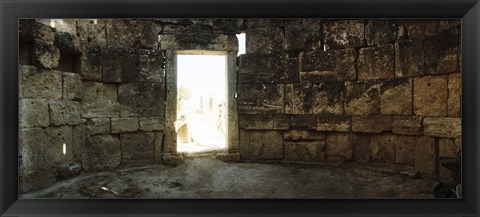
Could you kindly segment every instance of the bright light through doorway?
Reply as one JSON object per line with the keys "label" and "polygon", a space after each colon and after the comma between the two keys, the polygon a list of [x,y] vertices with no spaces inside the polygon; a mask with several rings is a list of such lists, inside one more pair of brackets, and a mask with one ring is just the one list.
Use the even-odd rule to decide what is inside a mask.
{"label": "bright light through doorway", "polygon": [[190,153],[199,152],[205,152],[224,149],[226,148],[226,119],[227,121],[226,96],[227,89],[226,82],[226,55],[186,55],[182,54],[177,56],[177,119],[175,123],[175,128],[177,132],[177,151]]}

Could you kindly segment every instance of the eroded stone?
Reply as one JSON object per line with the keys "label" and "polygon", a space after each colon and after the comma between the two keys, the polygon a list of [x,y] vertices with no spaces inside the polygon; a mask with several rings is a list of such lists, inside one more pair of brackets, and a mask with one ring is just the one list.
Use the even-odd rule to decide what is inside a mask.
{"label": "eroded stone", "polygon": [[49,126],[50,122],[50,118],[48,106],[48,101],[43,99],[19,99],[19,127],[21,128],[44,127]]}
{"label": "eroded stone", "polygon": [[152,161],[154,156],[154,141],[155,137],[154,133],[135,133],[133,134],[121,134],[120,139],[122,154],[122,161]]}
{"label": "eroded stone", "polygon": [[350,133],[328,133],[326,139],[326,157],[327,161],[348,161],[352,159],[353,153],[353,145],[352,147],[353,135]]}
{"label": "eroded stone", "polygon": [[56,126],[65,125],[79,125],[81,122],[80,117],[81,119],[81,112],[80,103],[75,101],[61,100],[57,100],[55,101],[50,101],[49,106],[50,118],[52,125]]}
{"label": "eroded stone", "polygon": [[363,48],[359,50],[358,65],[358,80],[366,80],[385,79],[394,77],[394,70],[395,58],[394,49],[393,45],[385,45],[377,47]]}
{"label": "eroded stone", "polygon": [[138,130],[139,128],[138,118],[112,118],[111,121],[111,129],[112,133],[121,133],[134,132]]}
{"label": "eroded stone", "polygon": [[328,21],[323,24],[324,41],[326,49],[339,49],[353,47],[359,47],[363,45],[364,39],[364,24],[363,20],[337,20],[333,21]]}
{"label": "eroded stone", "polygon": [[414,79],[414,93],[413,100],[414,114],[424,116],[447,116],[447,101],[448,93],[447,82],[447,78],[444,74],[440,76],[430,76],[418,77]]}

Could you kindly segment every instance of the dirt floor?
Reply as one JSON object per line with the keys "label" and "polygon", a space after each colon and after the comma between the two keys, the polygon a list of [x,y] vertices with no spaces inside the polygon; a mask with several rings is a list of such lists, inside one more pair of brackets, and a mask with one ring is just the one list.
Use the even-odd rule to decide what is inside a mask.
{"label": "dirt floor", "polygon": [[434,198],[430,191],[435,181],[427,178],[422,179],[396,173],[391,173],[372,169],[353,164],[333,165],[266,164],[260,163],[226,163],[212,158],[195,158],[186,160],[184,164],[176,167],[161,165],[153,165],[119,170],[114,172],[107,172],[84,174],[73,179],[58,182],[52,186],[35,192],[20,195],[21,198]]}

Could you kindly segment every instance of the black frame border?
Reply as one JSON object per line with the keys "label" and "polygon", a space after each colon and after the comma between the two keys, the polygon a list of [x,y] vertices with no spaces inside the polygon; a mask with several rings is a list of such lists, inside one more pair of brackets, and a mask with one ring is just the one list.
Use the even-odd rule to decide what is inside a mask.
{"label": "black frame border", "polygon": [[[479,168],[480,115],[480,5],[479,0],[303,0],[176,0],[139,0],[37,0],[0,0],[0,185],[0,216],[7,216],[407,216],[479,216]],[[463,199],[457,200],[446,199],[426,200],[395,200],[391,199],[379,200],[308,200],[250,199],[204,200],[163,199],[157,200],[129,199],[76,200],[48,199],[39,200],[18,199],[17,141],[18,135],[18,59],[18,18],[150,18],[152,17],[193,18],[240,18],[275,17],[296,18],[303,17],[346,18],[462,18],[462,96],[463,184]]]}

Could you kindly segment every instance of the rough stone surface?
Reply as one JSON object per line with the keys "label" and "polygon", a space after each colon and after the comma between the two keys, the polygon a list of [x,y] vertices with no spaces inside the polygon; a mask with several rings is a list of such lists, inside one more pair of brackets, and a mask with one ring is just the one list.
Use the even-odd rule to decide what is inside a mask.
{"label": "rough stone surface", "polygon": [[416,137],[415,142],[415,153],[414,151],[415,159],[415,171],[421,173],[421,174],[432,175],[435,173],[435,167],[436,169],[435,162],[435,139],[432,137],[424,136],[420,136],[422,137]]}
{"label": "rough stone surface", "polygon": [[37,72],[34,67],[27,66],[25,67],[20,67],[21,85],[21,93],[24,98],[32,98],[55,99],[62,99],[62,76],[61,72],[55,71],[43,71]]}
{"label": "rough stone surface", "polygon": [[448,81],[448,116],[453,117],[460,117],[461,115],[461,75],[460,73],[456,73],[454,74],[449,74]]}
{"label": "rough stone surface", "polygon": [[83,85],[80,74],[74,73],[64,73],[63,76],[63,97],[61,98],[68,100],[79,100],[83,98]]}
{"label": "rough stone surface", "polygon": [[283,136],[285,141],[294,141],[313,140],[325,140],[325,134],[324,132],[320,132],[308,130],[291,130],[283,132]]}
{"label": "rough stone surface", "polygon": [[349,132],[351,129],[351,117],[349,116],[331,116],[319,115],[317,119],[317,125],[316,130],[319,131],[330,131],[345,132]]}
{"label": "rough stone surface", "polygon": [[50,101],[49,106],[50,118],[52,125],[56,126],[65,125],[79,125],[81,122],[80,117],[81,119],[81,112],[80,103],[75,101],[59,100],[55,100],[57,101]]}
{"label": "rough stone surface", "polygon": [[351,82],[345,82],[345,113],[348,115],[371,115],[380,114],[380,83],[373,81],[355,81]]}
{"label": "rough stone surface", "polygon": [[19,31],[21,39],[27,42],[33,42],[35,39],[44,41],[53,44],[54,40],[55,34],[51,27],[48,26],[40,22],[36,22],[35,20],[20,19],[19,22]]}
{"label": "rough stone surface", "polygon": [[423,42],[420,40],[400,40],[395,45],[395,77],[413,77],[420,76],[424,74],[425,66],[425,62],[423,46]]}
{"label": "rough stone surface", "polygon": [[107,84],[99,82],[96,82],[88,81],[83,83],[83,87],[84,97],[83,101],[88,102],[104,101],[106,100],[116,102],[114,101],[118,101],[117,92],[117,86],[112,84]]}
{"label": "rough stone surface", "polygon": [[[45,158],[46,164],[50,165],[55,166],[60,163],[71,162],[73,159],[73,147],[72,126],[62,126],[60,127],[49,127],[44,130],[46,134],[49,142],[45,147]],[[66,148],[65,150],[65,154],[63,154],[63,147],[64,143]]]}
{"label": "rough stone surface", "polygon": [[164,129],[163,125],[164,123],[164,122],[163,118],[159,117],[140,117],[139,120],[139,129],[143,131],[160,131]]}
{"label": "rough stone surface", "polygon": [[461,22],[457,19],[434,19],[436,20],[430,19],[406,19],[401,21],[403,26],[405,27],[409,38],[420,38],[422,39],[431,36],[435,35],[445,30],[452,28],[452,27],[460,25]]}
{"label": "rough stone surface", "polygon": [[145,161],[153,160],[154,155],[154,140],[155,138],[154,133],[136,133],[132,134],[120,134],[120,141],[122,153],[122,161],[130,161],[134,160]]}
{"label": "rough stone surface", "polygon": [[370,138],[371,159],[373,162],[394,163],[395,161],[395,145],[397,137],[393,134],[372,134]]}
{"label": "rough stone surface", "polygon": [[397,20],[370,19],[372,20],[368,20],[367,24],[365,28],[365,38],[369,46],[376,45],[391,44],[396,41],[397,35],[397,31],[398,27]]}
{"label": "rough stone surface", "polygon": [[44,127],[49,126],[50,122],[50,117],[48,107],[48,101],[43,99],[19,99],[19,127],[21,128]]}
{"label": "rough stone surface", "polygon": [[269,130],[273,129],[274,121],[273,116],[269,115],[241,115],[243,116],[239,116],[239,128],[249,130]]}
{"label": "rough stone surface", "polygon": [[314,162],[323,161],[325,160],[325,140],[320,140],[318,141],[285,141],[284,148],[285,153],[284,154],[284,159],[288,161]]}
{"label": "rough stone surface", "polygon": [[33,62],[37,65],[43,68],[48,69],[54,69],[58,66],[60,58],[60,50],[56,47],[44,41],[37,40],[36,39],[34,43],[33,58]]}
{"label": "rough stone surface", "polygon": [[81,104],[82,112],[82,114],[81,112],[83,118],[92,118],[113,117],[119,117],[120,113],[120,107],[118,102],[104,101],[98,101],[94,102],[84,102]]}
{"label": "rough stone surface", "polygon": [[87,119],[85,123],[86,129],[86,134],[89,135],[105,134],[109,134],[111,131],[110,119],[108,118],[93,118],[91,119]]}
{"label": "rough stone surface", "polygon": [[79,126],[75,126],[72,128],[73,156],[76,162],[82,162],[82,161],[88,153],[86,152],[88,151],[87,146],[87,141],[85,125],[77,125]]}
{"label": "rough stone surface", "polygon": [[303,62],[302,69],[300,72],[300,78],[301,82],[306,82],[315,83],[327,81],[332,81],[355,80],[356,73],[355,60],[356,53],[355,49],[345,49],[343,50],[331,50],[325,51],[307,52],[303,58]]}
{"label": "rough stone surface", "polygon": [[427,74],[438,74],[455,72],[459,70],[459,32],[457,28],[452,28],[452,29],[442,32],[432,37],[426,39],[424,44],[425,52],[425,65]]}
{"label": "rough stone surface", "polygon": [[163,83],[163,71],[164,59],[161,51],[155,50],[145,50],[141,49],[143,50],[139,50],[139,76],[138,81],[151,82],[156,82]]}
{"label": "rough stone surface", "polygon": [[439,117],[425,117],[423,121],[424,134],[427,135],[432,136],[452,138],[456,138],[460,137],[462,133],[461,130],[461,118]]}
{"label": "rough stone surface", "polygon": [[162,116],[164,112],[163,98],[164,94],[164,89],[162,84],[156,83],[131,83],[127,84],[123,84],[119,85],[118,90],[118,97],[120,104],[120,113],[121,117],[132,117],[153,116],[155,117]]}
{"label": "rough stone surface", "polygon": [[81,75],[83,80],[103,81],[102,80],[102,63],[103,63],[102,59],[103,55],[102,54],[102,50],[100,46],[92,44],[88,44],[83,47],[84,51],[81,56],[80,59],[80,75]]}
{"label": "rough stone surface", "polygon": [[107,24],[107,41],[109,42],[109,46],[125,47],[146,48],[156,48],[158,43],[157,42],[157,36],[161,31],[161,27],[147,20],[139,19],[140,20],[120,19],[111,19]]}
{"label": "rough stone surface", "polygon": [[121,149],[120,142],[118,138],[110,135],[97,135],[88,137],[88,153],[87,158],[83,162],[83,168],[87,171],[110,170],[115,168],[119,166],[121,162]]}
{"label": "rough stone surface", "polygon": [[362,132],[379,133],[385,131],[390,131],[392,128],[392,117],[390,116],[368,116],[364,117],[360,116],[353,116],[352,119],[352,131],[357,132]]}
{"label": "rough stone surface", "polygon": [[344,107],[343,105],[344,97],[343,97],[345,89],[343,82],[323,82],[319,84],[304,83],[302,84],[286,84],[285,89],[286,104],[285,107],[286,113],[291,114],[344,114]]}
{"label": "rough stone surface", "polygon": [[394,140],[395,146],[395,162],[401,164],[405,164],[414,165],[415,161],[415,137],[413,136],[405,136],[397,135],[395,141]]}
{"label": "rough stone surface", "polygon": [[247,54],[254,53],[268,53],[270,54],[282,51],[284,39],[285,37],[283,33],[283,29],[278,27],[261,27],[263,28],[246,29],[245,34],[246,32],[246,50]]}
{"label": "rough stone surface", "polygon": [[49,140],[47,135],[42,128],[28,128],[24,129],[19,129],[19,154],[20,158],[19,165],[19,171],[20,175],[28,174],[38,170],[44,166],[45,162],[45,147],[49,144]]}
{"label": "rough stone surface", "polygon": [[353,160],[361,164],[365,164],[370,162],[371,151],[370,144],[370,135],[368,134],[355,133],[353,136]]}
{"label": "rough stone surface", "polygon": [[298,76],[296,72],[298,71],[298,58],[291,58],[286,54],[274,54],[252,53],[253,54],[240,55],[239,60],[238,83],[242,84],[245,83],[289,83],[298,81]]}
{"label": "rough stone surface", "polygon": [[314,115],[292,115],[291,118],[291,127],[292,129],[311,130],[316,130],[317,124],[317,117]]}
{"label": "rough stone surface", "polygon": [[447,116],[447,102],[448,94],[447,81],[447,77],[443,75],[440,76],[429,76],[419,77],[414,79],[414,93],[413,100],[414,114],[424,116]]}
{"label": "rough stone surface", "polygon": [[302,24],[293,23],[285,26],[285,39],[284,46],[285,50],[290,51],[316,50],[321,50],[321,26],[319,20],[310,19],[308,20],[302,20]]}
{"label": "rough stone surface", "polygon": [[396,116],[398,117],[393,117],[392,128],[392,132],[396,134],[413,135],[422,135],[423,133],[423,127],[422,122],[423,118],[418,116]]}
{"label": "rough stone surface", "polygon": [[380,110],[382,115],[412,115],[412,79],[396,79],[394,80],[384,81],[381,86],[380,99]]}
{"label": "rough stone surface", "polygon": [[461,149],[461,143],[455,142],[455,140],[453,139],[444,138],[440,138],[438,142],[439,142],[439,157],[456,158],[458,153]]}
{"label": "rough stone surface", "polygon": [[110,20],[108,19],[100,19],[96,20],[97,22],[96,24],[94,19],[77,19],[77,30],[79,37],[79,38],[82,42],[83,43],[91,43],[98,44],[102,46],[106,46],[107,42],[106,34],[107,24]]}
{"label": "rough stone surface", "polygon": [[77,54],[81,52],[82,50],[79,38],[75,35],[67,32],[56,32],[55,35],[55,46],[59,48],[62,52],[73,54]]}
{"label": "rough stone surface", "polygon": [[287,115],[276,115],[274,116],[273,129],[278,130],[289,130],[291,127],[291,118]]}
{"label": "rough stone surface", "polygon": [[283,156],[283,140],[282,133],[277,131],[247,131],[241,130],[239,140],[240,138],[240,151],[242,159],[251,160],[266,160],[281,159]]}
{"label": "rough stone surface", "polygon": [[103,76],[102,81],[109,83],[134,82],[139,81],[139,67],[136,67],[140,64],[139,61],[139,54],[137,50],[130,48],[106,47],[101,49],[102,61],[102,72]]}
{"label": "rough stone surface", "polygon": [[326,157],[327,161],[349,161],[352,159],[353,155],[353,148],[352,144],[353,140],[353,134],[349,133],[328,133],[326,137]]}
{"label": "rough stone surface", "polygon": [[134,132],[138,130],[139,128],[139,122],[138,118],[112,118],[111,121],[111,129],[112,133],[116,133],[114,134],[121,133]]}
{"label": "rough stone surface", "polygon": [[284,112],[284,85],[280,84],[239,84],[238,87],[238,110],[239,114],[278,114]]}
{"label": "rough stone surface", "polygon": [[364,39],[364,22],[361,20],[338,20],[334,21],[328,21],[323,24],[324,41],[326,49],[339,49],[353,47],[359,47],[363,45]]}
{"label": "rough stone surface", "polygon": [[385,45],[377,47],[363,48],[359,50],[358,65],[358,80],[370,80],[379,79],[394,78],[394,70],[395,58],[394,49],[393,45]]}

